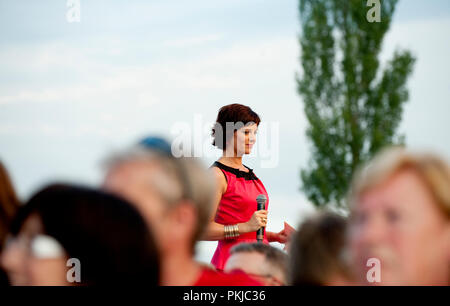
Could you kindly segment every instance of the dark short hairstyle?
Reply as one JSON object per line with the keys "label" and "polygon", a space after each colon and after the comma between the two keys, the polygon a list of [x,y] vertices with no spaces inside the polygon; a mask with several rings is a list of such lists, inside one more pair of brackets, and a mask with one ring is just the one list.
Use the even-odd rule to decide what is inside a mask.
{"label": "dark short hairstyle", "polygon": [[263,255],[265,257],[265,261],[269,263],[272,266],[281,271],[286,275],[288,267],[288,255],[282,251],[276,248],[266,244],[257,242],[255,243],[241,243],[234,246],[230,249],[230,254],[243,253],[256,252]]}
{"label": "dark short hairstyle", "polygon": [[351,278],[348,265],[343,257],[343,252],[345,247],[346,227],[347,222],[345,218],[334,213],[326,211],[323,211],[303,222],[299,229],[295,234],[290,249],[290,270],[289,281],[290,285],[324,285],[329,277],[336,272],[350,280]]}
{"label": "dark short hairstyle", "polygon": [[53,184],[36,193],[19,211],[12,224],[12,235],[18,235],[25,221],[32,215],[37,215],[41,220],[45,234],[55,238],[63,247],[70,258],[76,258],[80,260],[81,268],[81,285],[140,284],[157,286],[159,282],[159,258],[154,240],[144,220],[138,212],[131,204],[120,198],[104,192],[84,187],[79,187],[60,184]]}
{"label": "dark short hairstyle", "polygon": [[225,150],[226,148],[226,142],[234,135],[235,129],[229,131],[227,128],[227,123],[237,125],[240,123],[243,126],[253,123],[254,124],[259,125],[260,121],[260,117],[250,107],[240,104],[230,104],[220,108],[214,127],[212,129],[212,134],[213,140],[212,144],[220,149]]}

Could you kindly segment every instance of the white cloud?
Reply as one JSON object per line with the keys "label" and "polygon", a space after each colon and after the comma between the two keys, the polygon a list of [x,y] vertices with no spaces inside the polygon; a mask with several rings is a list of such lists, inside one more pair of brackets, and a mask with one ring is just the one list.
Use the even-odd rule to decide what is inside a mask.
{"label": "white cloud", "polygon": [[82,71],[88,80],[52,85],[52,75],[48,76],[48,87],[32,90],[21,87],[9,95],[0,95],[0,104],[24,101],[31,103],[35,102],[70,101],[102,101],[112,93],[120,92],[130,100],[143,102],[144,96],[152,96],[152,104],[162,100],[158,97],[158,93],[170,94],[173,88],[198,90],[205,90],[225,89],[234,90],[247,85],[241,81],[245,78],[245,83],[250,83],[252,78],[261,77],[261,72],[266,73],[270,76],[275,71],[278,64],[286,68],[286,60],[295,67],[295,39],[277,39],[263,42],[252,42],[237,44],[227,49],[215,52],[205,57],[191,60],[183,57],[172,59],[168,62],[155,62],[138,67],[129,67],[124,65],[108,66],[100,61],[95,61],[94,50],[84,49],[78,52],[75,46],[65,46],[61,43],[55,43],[40,45],[17,54],[14,49],[2,54],[3,64],[8,63],[8,68],[12,70],[21,70],[26,69],[30,75],[36,75],[43,70],[50,71],[63,68],[70,74],[73,70]]}
{"label": "white cloud", "polygon": [[210,34],[208,35],[199,36],[191,37],[187,37],[175,39],[167,40],[162,43],[164,46],[175,47],[179,48],[196,46],[201,45],[206,43],[215,42],[221,39],[221,35],[217,34]]}

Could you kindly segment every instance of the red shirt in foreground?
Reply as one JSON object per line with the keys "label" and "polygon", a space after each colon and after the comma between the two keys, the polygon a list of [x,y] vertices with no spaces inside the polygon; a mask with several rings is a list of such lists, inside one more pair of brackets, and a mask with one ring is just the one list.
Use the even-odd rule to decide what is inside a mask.
{"label": "red shirt in foreground", "polygon": [[263,286],[263,284],[253,279],[246,274],[240,271],[230,273],[226,273],[215,271],[204,267],[200,276],[196,282],[193,286]]}

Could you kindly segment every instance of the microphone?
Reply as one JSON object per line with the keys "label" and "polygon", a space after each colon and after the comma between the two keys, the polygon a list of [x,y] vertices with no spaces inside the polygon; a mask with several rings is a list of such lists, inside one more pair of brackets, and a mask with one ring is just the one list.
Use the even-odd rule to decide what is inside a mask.
{"label": "microphone", "polygon": [[[259,194],[256,199],[257,205],[257,210],[264,210],[265,208],[265,204],[267,200],[266,196],[263,194]],[[263,241],[264,233],[264,227],[262,227],[257,230],[256,239],[257,237],[257,242],[261,242]]]}

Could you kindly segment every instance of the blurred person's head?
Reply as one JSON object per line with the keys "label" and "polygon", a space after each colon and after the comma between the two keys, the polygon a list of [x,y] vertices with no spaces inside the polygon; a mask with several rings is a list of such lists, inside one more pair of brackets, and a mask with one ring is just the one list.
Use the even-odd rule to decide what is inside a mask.
{"label": "blurred person's head", "polygon": [[159,260],[155,244],[145,222],[139,213],[132,205],[118,197],[88,188],[65,185],[51,185],[35,194],[19,211],[11,226],[11,235],[0,262],[7,272],[12,285],[76,285],[141,284],[157,286],[159,278]]}
{"label": "blurred person's head", "polygon": [[188,252],[191,257],[195,250],[195,243],[200,238],[208,223],[212,208],[211,204],[214,187],[214,181],[211,175],[198,159],[185,157],[175,158],[171,152],[171,146],[161,138],[149,137],[127,151],[111,157],[107,162],[107,173],[103,185],[105,189],[123,196],[135,205],[139,209],[154,231],[157,242],[163,256],[169,254],[176,256]]}
{"label": "blurred person's head", "polygon": [[20,202],[17,196],[10,178],[7,171],[2,162],[0,162],[0,251],[1,253],[7,235],[9,231],[10,224],[13,218],[20,206]]}
{"label": "blurred person's head", "polygon": [[289,281],[290,285],[298,286],[303,285],[328,286],[339,285],[348,285],[352,284],[352,277],[345,254],[346,240],[346,219],[343,217],[328,211],[321,211],[315,215],[306,219],[301,225],[292,240],[290,248],[290,270]]}
{"label": "blurred person's head", "polygon": [[351,255],[356,274],[362,283],[368,283],[367,274],[368,270],[367,263],[371,257],[380,261],[380,284],[397,285],[449,285],[450,275],[450,169],[447,163],[435,155],[411,153],[401,148],[390,148],[380,153],[367,165],[359,170],[354,179],[349,198],[351,211],[350,234]]}
{"label": "blurred person's head", "polygon": [[267,286],[278,286],[286,284],[286,278],[288,261],[287,254],[280,250],[264,243],[241,243],[230,249],[230,256],[225,266],[224,271],[229,272],[240,270],[261,282]]}
{"label": "blurred person's head", "polygon": [[212,130],[213,142],[212,144],[221,150],[226,151],[228,156],[240,156],[251,153],[252,148],[256,141],[256,135],[259,123],[260,123],[260,118],[250,107],[240,104],[230,104],[220,108],[215,124]]}

